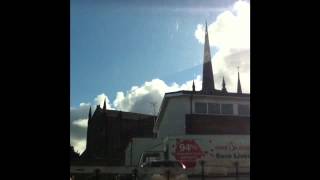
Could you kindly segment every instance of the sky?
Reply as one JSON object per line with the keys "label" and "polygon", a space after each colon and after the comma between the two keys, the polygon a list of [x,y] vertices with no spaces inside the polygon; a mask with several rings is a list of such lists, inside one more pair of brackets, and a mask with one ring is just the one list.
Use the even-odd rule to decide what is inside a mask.
{"label": "sky", "polygon": [[221,89],[222,76],[225,77],[227,91],[236,92],[237,72],[237,66],[240,66],[240,73],[243,92],[250,93],[250,2],[235,0],[157,0],[132,0],[128,1],[120,0],[115,1],[91,0],[71,0],[70,28],[71,74],[70,121],[70,142],[80,154],[84,150],[86,133],[88,110],[91,105],[94,111],[96,104],[102,104],[105,98],[107,102],[107,108],[125,111],[153,114],[153,108],[151,103],[156,103],[156,112],[160,106],[164,93],[181,90],[190,90],[192,85],[194,79],[197,91],[201,89],[204,34],[204,24],[207,20],[211,50],[212,62],[216,88]]}

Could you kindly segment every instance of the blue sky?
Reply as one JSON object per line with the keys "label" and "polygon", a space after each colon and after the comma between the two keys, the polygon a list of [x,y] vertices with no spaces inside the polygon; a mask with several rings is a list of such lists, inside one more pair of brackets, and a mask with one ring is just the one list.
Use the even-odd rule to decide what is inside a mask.
{"label": "blue sky", "polygon": [[[225,8],[231,6],[234,1],[119,1],[106,1],[108,2],[96,1],[72,0],[71,5],[71,107],[77,106],[82,102],[91,102],[94,97],[102,92],[106,93],[111,101],[115,98],[117,91],[124,91],[128,90],[135,85],[140,85],[147,81],[157,78],[164,80],[168,84],[175,82],[179,84],[191,79],[202,72],[202,66],[201,66],[203,47],[194,36],[194,32],[199,22],[203,24],[206,19],[213,21],[217,15]],[[211,52],[214,53],[214,47]]]}

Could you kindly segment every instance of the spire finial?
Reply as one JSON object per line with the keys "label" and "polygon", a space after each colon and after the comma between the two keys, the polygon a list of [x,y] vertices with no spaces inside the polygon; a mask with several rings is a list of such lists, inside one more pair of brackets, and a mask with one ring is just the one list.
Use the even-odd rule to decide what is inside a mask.
{"label": "spire finial", "polygon": [[241,84],[240,79],[239,66],[237,67],[238,69],[238,82],[237,89],[237,93],[241,94],[242,92]]}
{"label": "spire finial", "polygon": [[193,79],[192,90],[194,93],[195,91],[195,86],[194,81]]}
{"label": "spire finial", "polygon": [[205,24],[205,34],[208,34],[207,21],[206,19]]}
{"label": "spire finial", "polygon": [[106,98],[105,98],[103,106],[103,110],[106,110]]}
{"label": "spire finial", "polygon": [[222,92],[227,92],[226,86],[224,78],[224,77],[223,75],[222,86]]}

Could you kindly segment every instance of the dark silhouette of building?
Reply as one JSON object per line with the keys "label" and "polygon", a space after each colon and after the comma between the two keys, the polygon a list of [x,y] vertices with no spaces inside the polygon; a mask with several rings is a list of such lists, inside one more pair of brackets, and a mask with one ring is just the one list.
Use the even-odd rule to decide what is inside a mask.
{"label": "dark silhouette of building", "polygon": [[110,110],[106,110],[106,103],[105,101],[102,109],[99,104],[92,116],[91,111],[91,106],[89,112],[87,134],[87,142],[85,151],[82,153],[81,158],[82,160],[99,162],[100,161],[104,161],[106,165],[123,165],[125,160],[125,150],[129,143],[132,137],[153,137],[153,132],[152,132],[155,116],[148,115],[135,113]]}

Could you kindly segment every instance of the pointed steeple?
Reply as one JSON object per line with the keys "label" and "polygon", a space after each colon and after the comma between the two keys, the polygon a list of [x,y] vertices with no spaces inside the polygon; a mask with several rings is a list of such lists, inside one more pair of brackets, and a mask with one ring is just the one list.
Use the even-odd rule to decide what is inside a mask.
{"label": "pointed steeple", "polygon": [[240,80],[239,67],[238,65],[238,80],[237,89],[237,93],[241,94],[242,92],[242,90]]}
{"label": "pointed steeple", "polygon": [[204,52],[203,67],[202,85],[202,91],[205,92],[210,92],[214,90],[215,89],[214,84],[214,80],[212,68],[211,57],[209,41],[207,26],[207,22],[206,21],[205,34]]}
{"label": "pointed steeple", "polygon": [[[91,125],[90,124],[92,120],[91,117],[92,119],[91,108],[91,104],[90,107],[88,117],[88,119],[87,126],[88,124],[87,129],[87,139],[86,148],[86,152],[87,154],[89,150],[90,152],[90,147],[92,147],[88,144],[91,144],[90,134],[91,130],[89,129],[91,129]],[[97,107],[98,109],[98,106]]]}
{"label": "pointed steeple", "polygon": [[225,81],[223,76],[222,85],[222,92],[227,92]]}
{"label": "pointed steeple", "polygon": [[90,106],[88,118],[90,120],[92,116],[91,110],[91,106]]}
{"label": "pointed steeple", "polygon": [[103,106],[103,110],[106,110],[106,98],[105,98]]}
{"label": "pointed steeple", "polygon": [[194,81],[193,79],[192,90],[194,93],[195,91],[195,86]]}

